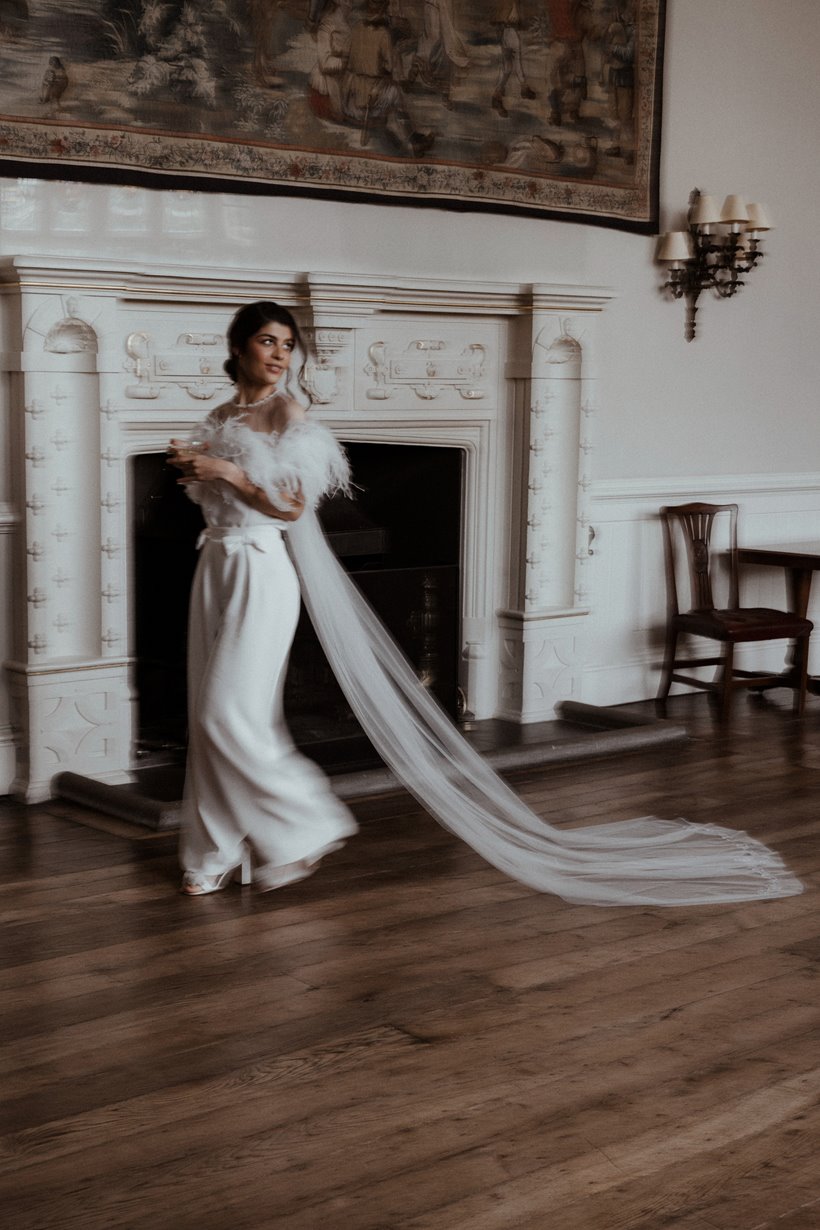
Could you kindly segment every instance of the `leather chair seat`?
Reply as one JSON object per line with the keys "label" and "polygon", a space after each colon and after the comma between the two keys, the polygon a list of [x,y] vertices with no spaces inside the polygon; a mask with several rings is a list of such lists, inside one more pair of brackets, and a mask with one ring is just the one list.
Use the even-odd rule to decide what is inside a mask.
{"label": "leather chair seat", "polygon": [[694,611],[677,615],[675,621],[681,630],[715,639],[740,642],[775,639],[788,639],[808,635],[813,628],[810,621],[781,610],[762,608],[715,609],[706,611]]}

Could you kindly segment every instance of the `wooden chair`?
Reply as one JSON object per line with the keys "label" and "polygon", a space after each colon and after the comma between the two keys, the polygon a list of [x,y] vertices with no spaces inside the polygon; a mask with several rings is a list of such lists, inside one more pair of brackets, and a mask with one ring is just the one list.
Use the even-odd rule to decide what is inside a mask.
{"label": "wooden chair", "polygon": [[[719,698],[721,719],[728,720],[734,691],[739,687],[764,689],[780,685],[794,689],[794,712],[802,714],[806,694],[809,640],[813,625],[810,620],[780,609],[740,607],[737,549],[737,504],[717,505],[697,502],[661,508],[665,551],[668,605],[665,655],[658,695],[660,710],[665,713],[666,701],[673,681],[707,690]],[[734,668],[734,646],[739,643],[791,639],[794,643],[791,669],[782,674],[762,673]],[[678,640],[683,633],[721,642],[722,652],[715,656],[678,658]],[[727,574],[721,579],[728,592],[728,606],[716,608],[713,596],[716,558]],[[718,517],[728,522],[728,540],[717,553],[712,551],[712,531]],[[678,597],[678,578],[688,572],[691,609],[681,611]],[[714,664],[719,668],[714,678],[708,681],[683,671]]]}

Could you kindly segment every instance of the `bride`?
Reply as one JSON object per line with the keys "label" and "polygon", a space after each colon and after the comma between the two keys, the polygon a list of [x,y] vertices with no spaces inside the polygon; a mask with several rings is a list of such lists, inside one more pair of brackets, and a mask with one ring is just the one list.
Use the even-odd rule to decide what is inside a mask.
{"label": "bride", "polygon": [[679,905],[775,898],[803,890],[777,854],[746,834],[718,826],[651,817],[566,830],[548,824],[531,811],[466,742],[428,694],[326,544],[314,511],[323,494],[348,489],[348,461],[331,433],[307,413],[297,394],[302,355],[298,326],[288,310],[272,302],[256,302],[239,309],[229,326],[227,372],[236,387],[233,398],[210,413],[188,440],[172,439],[170,456],[190,497],[201,505],[206,523],[192,592],[189,637],[189,741],[181,837],[182,892],[197,897],[225,888],[234,871],[251,860],[254,882],[265,891],[304,877],[358,829],[319,768],[296,750],[283,719],[283,683],[302,598],[339,683],[368,737],[387,765],[435,818],[505,873],[534,888],[579,903],[603,905]]}
{"label": "bride", "polygon": [[261,888],[273,888],[307,875],[323,855],[336,848],[358,828],[317,767],[296,751],[283,720],[283,687],[288,656],[299,616],[301,587],[284,543],[286,530],[323,491],[347,483],[347,461],[329,431],[307,419],[303,405],[288,393],[290,369],[299,334],[291,314],[276,304],[258,303],[239,310],[229,330],[230,357],[224,366],[236,384],[235,398],[214,410],[197,430],[197,444],[173,439],[170,461],[181,470],[188,495],[201,505],[206,524],[191,597],[188,652],[189,742],[182,819],[183,893],[199,896],[221,889],[249,851],[255,880]]}

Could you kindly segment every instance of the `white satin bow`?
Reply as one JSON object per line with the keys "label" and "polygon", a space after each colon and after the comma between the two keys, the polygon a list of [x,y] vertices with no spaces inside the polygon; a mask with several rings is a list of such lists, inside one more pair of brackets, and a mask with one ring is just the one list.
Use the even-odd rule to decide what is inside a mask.
{"label": "white satin bow", "polygon": [[263,553],[270,549],[272,531],[280,538],[282,531],[280,526],[272,523],[263,525],[242,527],[209,527],[202,531],[198,537],[196,546],[198,550],[208,541],[216,542],[221,546],[228,557],[244,546],[250,546]]}

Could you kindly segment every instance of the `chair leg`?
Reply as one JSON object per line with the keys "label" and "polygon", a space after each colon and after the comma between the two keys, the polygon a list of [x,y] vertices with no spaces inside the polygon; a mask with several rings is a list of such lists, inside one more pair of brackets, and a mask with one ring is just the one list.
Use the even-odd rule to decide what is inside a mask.
{"label": "chair leg", "polygon": [[678,639],[678,631],[668,627],[666,637],[664,658],[656,701],[657,710],[664,716],[666,715],[666,702],[670,691]]}
{"label": "chair leg", "polygon": [[723,725],[728,724],[731,712],[733,696],[733,669],[734,647],[733,642],[725,642],[721,680],[722,686],[720,700],[720,718]]}

